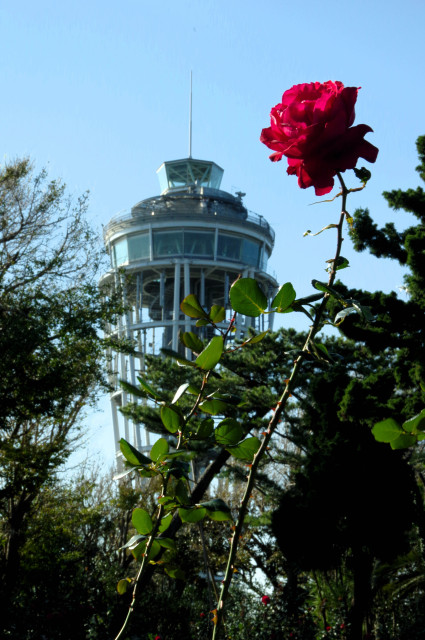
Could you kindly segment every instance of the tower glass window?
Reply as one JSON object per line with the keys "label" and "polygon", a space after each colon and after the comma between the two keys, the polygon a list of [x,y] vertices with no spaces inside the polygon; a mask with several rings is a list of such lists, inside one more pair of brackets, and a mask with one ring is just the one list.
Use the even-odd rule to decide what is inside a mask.
{"label": "tower glass window", "polygon": [[183,254],[183,231],[177,231],[163,232],[153,232],[153,247],[154,257],[159,257],[171,255],[175,256],[179,256]]}
{"label": "tower glass window", "polygon": [[267,271],[267,266],[268,260],[270,256],[269,251],[265,248],[262,253],[262,257],[260,267],[263,272]]}
{"label": "tower glass window", "polygon": [[242,245],[242,262],[258,267],[259,259],[259,254],[260,246],[257,242],[249,240],[244,237]]}
{"label": "tower glass window", "polygon": [[245,238],[219,233],[217,253],[218,257],[233,261],[237,261],[257,267],[259,263],[260,245],[258,242]]}
{"label": "tower glass window", "polygon": [[128,262],[128,258],[127,239],[125,238],[114,243],[113,247],[112,258],[113,266],[116,267],[124,263]]}
{"label": "tower glass window", "polygon": [[162,193],[170,190],[181,189],[194,184],[205,187],[219,189],[223,173],[223,170],[219,166],[212,162],[192,159],[193,158],[182,159],[182,160],[166,162],[162,164],[157,173],[159,178]]}
{"label": "tower glass window", "polygon": [[186,255],[213,258],[214,252],[214,232],[186,231],[184,233],[184,254]]}
{"label": "tower glass window", "polygon": [[219,234],[218,242],[217,255],[222,258],[230,260],[240,261],[241,253],[242,240],[240,237],[222,234]]}
{"label": "tower glass window", "polygon": [[128,257],[129,261],[141,259],[149,259],[150,255],[149,236],[148,232],[141,234],[133,235],[128,237]]}

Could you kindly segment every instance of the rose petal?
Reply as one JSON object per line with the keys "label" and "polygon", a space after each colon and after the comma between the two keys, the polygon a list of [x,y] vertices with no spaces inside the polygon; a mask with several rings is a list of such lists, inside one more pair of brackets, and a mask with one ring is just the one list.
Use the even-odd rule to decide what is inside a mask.
{"label": "rose petal", "polygon": [[355,106],[359,88],[355,87],[346,87],[340,82],[328,81],[324,83],[306,83],[293,86],[283,94],[281,103],[271,109],[271,127],[263,129],[260,140],[275,152],[269,157],[273,161],[279,161],[284,154],[288,160],[287,174],[298,176],[298,183],[301,188],[314,187],[317,195],[324,195],[332,190],[334,183],[334,176],[338,173],[355,167],[360,157],[370,162],[375,162],[379,150],[364,139],[364,135],[372,130],[368,125],[358,125],[352,128],[355,116]]}

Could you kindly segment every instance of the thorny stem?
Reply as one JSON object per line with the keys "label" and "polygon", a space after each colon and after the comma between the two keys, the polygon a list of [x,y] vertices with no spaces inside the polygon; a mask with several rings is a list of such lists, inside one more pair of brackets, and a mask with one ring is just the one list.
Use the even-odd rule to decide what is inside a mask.
{"label": "thorny stem", "polygon": [[[227,565],[219,599],[217,605],[217,610],[212,640],[216,640],[223,617],[223,607],[228,593],[235,568],[235,563],[238,547],[249,502],[253,489],[257,470],[260,462],[266,451],[271,438],[278,424],[287,402],[291,395],[291,390],[294,385],[305,356],[309,351],[310,345],[321,326],[321,321],[329,299],[329,293],[325,293],[321,302],[317,309],[311,326],[301,353],[295,360],[290,377],[286,382],[286,386],[277,403],[260,446],[249,469],[245,491],[240,506],[237,521],[233,531]],[[335,256],[331,264],[327,286],[332,286],[336,276],[336,266],[341,253],[341,248],[343,239],[342,234],[343,223],[346,216],[346,202],[348,190],[339,172],[338,176],[342,189],[342,209],[337,227],[337,243]]]}
{"label": "thorny stem", "polygon": [[[158,512],[153,529],[147,543],[140,568],[134,581],[132,599],[125,621],[115,640],[120,640],[123,636],[135,607],[138,585],[141,578],[148,564],[148,558],[154,540],[158,531],[161,519],[164,513],[164,507],[161,503],[158,508]],[[204,391],[208,381],[211,371],[207,371],[203,377],[201,388],[194,404],[185,420],[186,425],[196,411],[202,399]],[[234,313],[226,330],[223,335],[224,341],[231,331],[234,325],[236,313]],[[160,497],[165,497],[166,489],[168,482],[168,476],[163,479],[163,485]],[[180,430],[176,450],[180,449],[182,444],[183,433]],[[214,591],[216,591],[214,582]],[[218,597],[216,593],[214,594]]]}
{"label": "thorny stem", "polygon": [[[164,513],[164,507],[161,503],[158,508],[158,511],[154,526],[147,542],[140,568],[134,581],[134,584],[131,603],[122,627],[114,640],[120,640],[123,636],[135,607],[136,600],[139,581],[145,569],[149,562],[149,554],[159,528],[160,523]],[[168,474],[163,480],[161,494],[161,498],[165,495],[168,482]]]}

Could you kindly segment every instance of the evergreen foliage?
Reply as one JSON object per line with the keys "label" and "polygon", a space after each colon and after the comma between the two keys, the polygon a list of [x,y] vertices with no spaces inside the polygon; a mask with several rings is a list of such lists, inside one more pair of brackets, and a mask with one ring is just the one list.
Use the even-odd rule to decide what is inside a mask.
{"label": "evergreen foliage", "polygon": [[11,603],[17,595],[22,560],[21,551],[27,539],[27,528],[39,494],[77,445],[78,429],[84,407],[95,401],[100,387],[106,388],[105,341],[99,336],[104,323],[112,321],[121,310],[117,299],[99,291],[97,277],[103,254],[96,235],[86,221],[87,195],[72,201],[59,181],[48,181],[46,171],[36,175],[29,161],[24,159],[2,167],[0,172],[0,373],[0,532],[2,543],[0,554],[0,594],[6,613],[1,620],[5,630],[10,629]]}

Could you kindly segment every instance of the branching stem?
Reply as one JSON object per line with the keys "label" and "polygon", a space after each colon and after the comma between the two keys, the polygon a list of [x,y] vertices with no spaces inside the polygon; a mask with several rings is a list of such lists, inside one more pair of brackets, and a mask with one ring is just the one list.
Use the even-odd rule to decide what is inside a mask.
{"label": "branching stem", "polygon": [[[135,606],[139,581],[149,563],[149,555],[160,525],[161,520],[164,514],[164,506],[161,504],[158,505],[158,511],[156,519],[145,549],[141,565],[134,581],[134,584],[131,603],[124,622],[123,625],[115,639],[116,640],[120,640],[124,635]],[[168,474],[163,480],[161,493],[161,497],[165,497],[168,480]]]}
{"label": "branching stem", "polygon": [[[237,521],[233,532],[226,570],[217,607],[217,617],[213,632],[212,640],[216,640],[222,623],[224,603],[227,597],[234,571],[237,552],[250,499],[254,486],[257,470],[261,460],[266,451],[271,438],[279,422],[282,413],[291,394],[291,390],[295,383],[304,358],[310,349],[310,344],[322,326],[322,318],[328,302],[330,294],[326,292],[315,313],[314,318],[301,353],[295,360],[291,374],[273,412],[259,449],[255,455],[247,477],[247,481],[244,494],[240,506]],[[337,173],[342,189],[342,209],[337,227],[337,243],[335,255],[329,273],[328,286],[332,286],[336,276],[336,266],[340,257],[343,238],[342,231],[344,220],[346,216],[346,202],[348,191],[340,174]]]}

